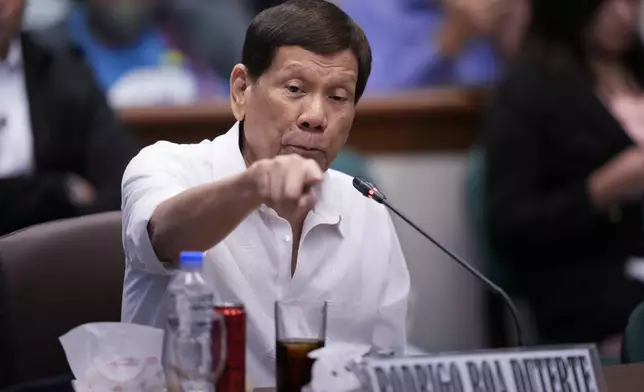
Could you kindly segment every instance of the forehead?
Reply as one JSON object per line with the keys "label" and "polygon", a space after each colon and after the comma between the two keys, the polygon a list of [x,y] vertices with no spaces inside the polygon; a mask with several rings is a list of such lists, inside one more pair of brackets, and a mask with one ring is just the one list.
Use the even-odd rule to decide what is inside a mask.
{"label": "forehead", "polygon": [[358,72],[358,63],[355,55],[349,49],[339,52],[333,54],[321,55],[296,46],[279,47],[268,72],[282,75],[298,73],[309,73],[326,78],[341,78],[356,81]]}

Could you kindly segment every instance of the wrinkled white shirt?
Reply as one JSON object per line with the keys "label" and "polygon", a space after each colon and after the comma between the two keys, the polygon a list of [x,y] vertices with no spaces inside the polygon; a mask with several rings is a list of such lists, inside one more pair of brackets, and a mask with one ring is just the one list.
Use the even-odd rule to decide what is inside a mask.
{"label": "wrinkled white shirt", "polygon": [[[326,343],[344,341],[403,352],[406,344],[406,325],[407,303],[410,287],[408,271],[390,215],[383,206],[364,197],[353,188],[351,177],[329,168],[319,189],[318,202],[305,219],[295,273],[291,278],[292,231],[290,224],[265,205],[251,213],[228,237],[206,252],[203,273],[219,300],[243,303],[247,313],[247,372],[255,387],[274,386],[275,349],[274,304],[276,300],[328,300]],[[237,123],[229,132],[211,141],[188,145],[159,142],[142,150],[131,162],[125,172],[122,185],[123,239],[126,261],[122,314],[122,320],[165,328],[167,306],[166,288],[173,274],[156,259],[147,231],[147,224],[155,209],[161,202],[190,188],[227,178],[245,170],[246,166],[238,146],[239,132]]]}

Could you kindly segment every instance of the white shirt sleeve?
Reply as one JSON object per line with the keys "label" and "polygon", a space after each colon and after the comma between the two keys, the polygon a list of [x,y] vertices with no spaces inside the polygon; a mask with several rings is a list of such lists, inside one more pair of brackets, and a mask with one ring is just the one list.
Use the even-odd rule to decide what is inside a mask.
{"label": "white shirt sleeve", "polygon": [[158,205],[164,201],[188,189],[186,169],[182,161],[181,146],[166,142],[159,142],[151,146],[144,148],[130,163],[125,171],[122,183],[122,209],[123,243],[126,261],[131,268],[140,269],[153,274],[167,275],[171,273],[158,258],[152,246],[148,232],[148,223]]}
{"label": "white shirt sleeve", "polygon": [[391,217],[386,213],[390,236],[389,264],[386,276],[388,276],[381,302],[379,306],[378,316],[374,331],[373,346],[379,348],[393,350],[398,354],[404,355],[407,342],[407,320],[408,302],[410,291],[410,278],[407,266]]}

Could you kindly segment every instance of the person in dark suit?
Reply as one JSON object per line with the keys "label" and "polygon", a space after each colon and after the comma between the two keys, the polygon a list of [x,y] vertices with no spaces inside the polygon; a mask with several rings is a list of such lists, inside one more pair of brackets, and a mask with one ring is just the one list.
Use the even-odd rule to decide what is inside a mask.
{"label": "person in dark suit", "polygon": [[642,203],[644,192],[644,111],[644,51],[637,37],[637,1],[627,0],[533,0],[532,21],[520,58],[498,89],[485,123],[487,220],[491,245],[501,260],[514,271],[536,319],[542,343],[599,342],[607,355],[615,355],[629,314],[644,297],[639,257],[644,256],[644,234],[642,218]]}
{"label": "person in dark suit", "polygon": [[20,34],[21,20],[25,0],[2,0],[0,4],[0,235],[45,221],[103,211],[120,209],[120,179],[127,164],[135,153],[134,146],[127,133],[120,125],[96,84],[93,75],[78,53],[68,50],[47,50],[40,46],[27,34]]}

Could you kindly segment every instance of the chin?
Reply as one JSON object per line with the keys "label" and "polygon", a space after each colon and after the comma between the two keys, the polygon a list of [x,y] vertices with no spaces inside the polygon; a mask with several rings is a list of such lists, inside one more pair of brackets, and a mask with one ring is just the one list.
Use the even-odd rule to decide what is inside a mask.
{"label": "chin", "polygon": [[311,159],[315,161],[324,173],[325,172],[328,170],[328,166],[326,158],[316,157],[301,155],[303,154],[297,154],[304,158]]}

